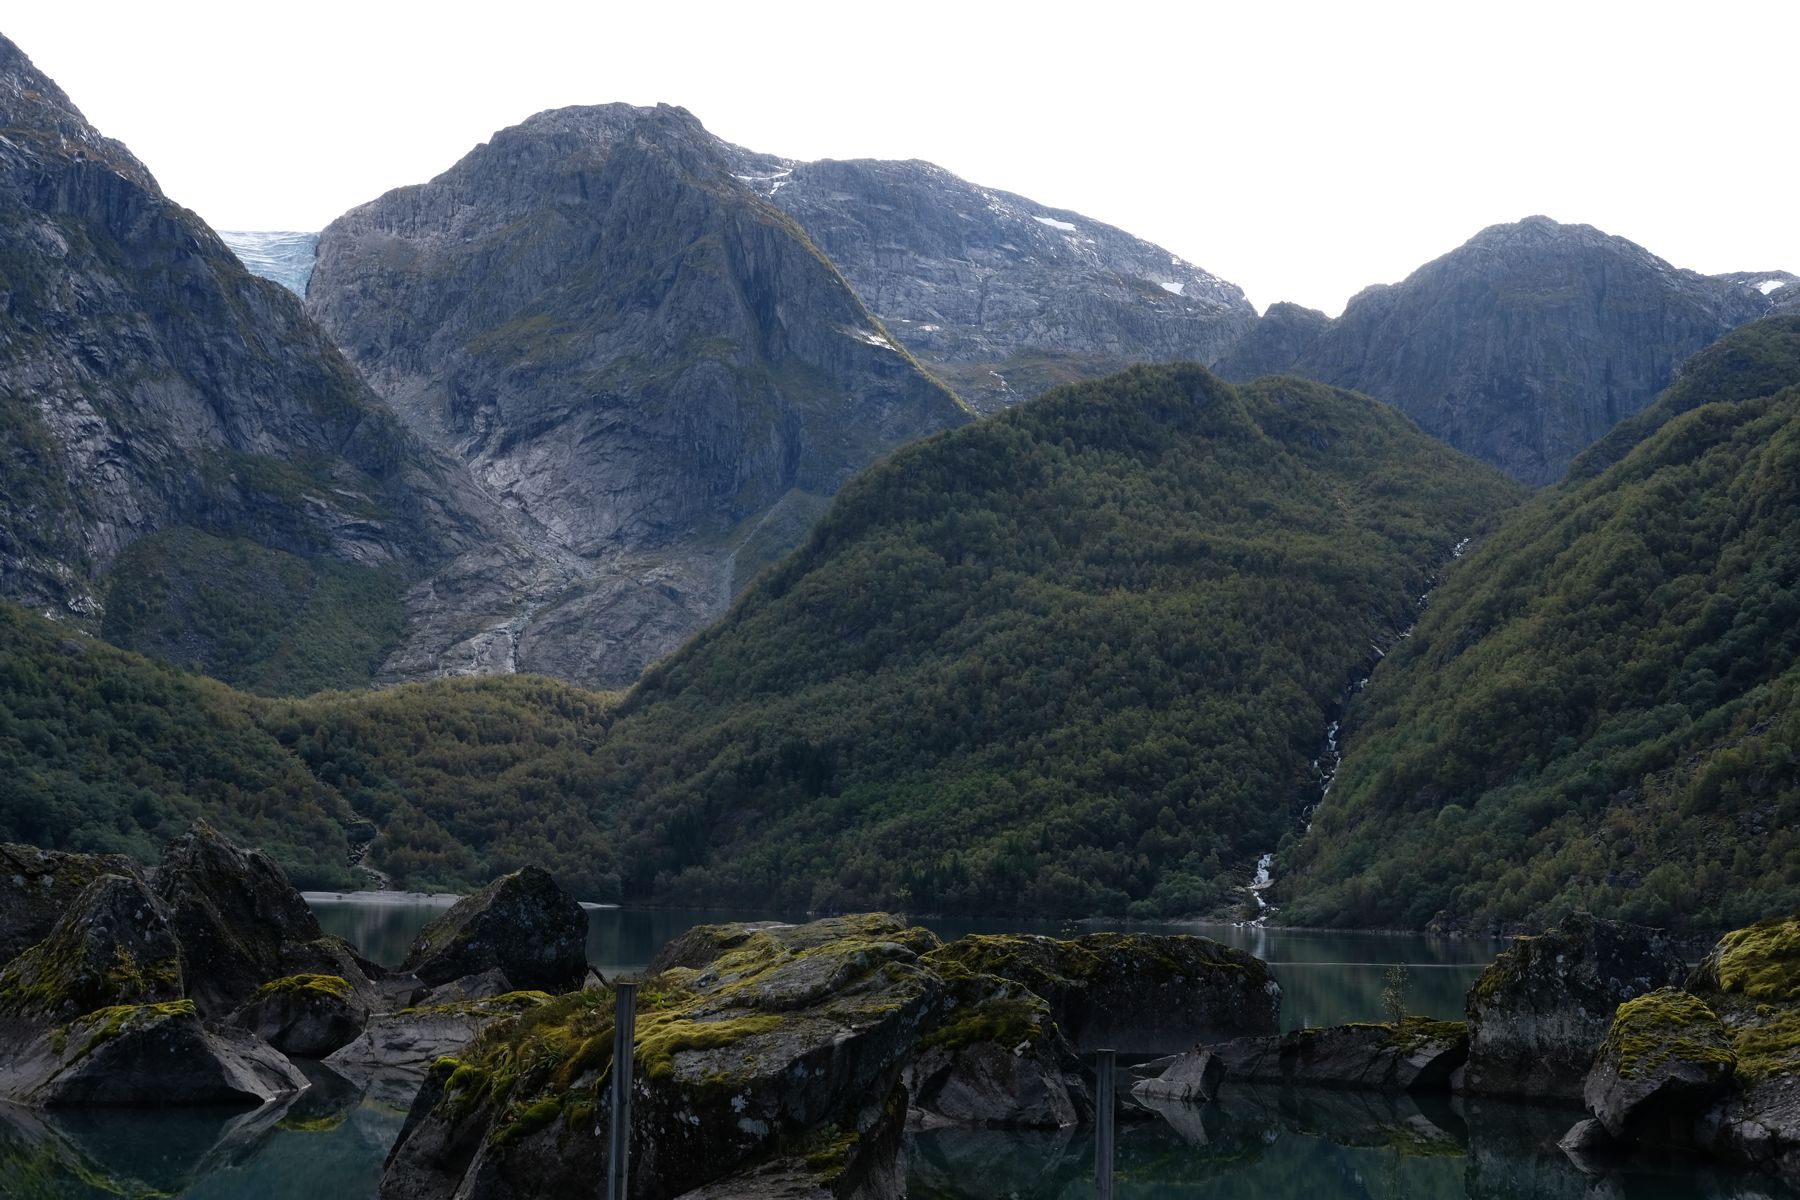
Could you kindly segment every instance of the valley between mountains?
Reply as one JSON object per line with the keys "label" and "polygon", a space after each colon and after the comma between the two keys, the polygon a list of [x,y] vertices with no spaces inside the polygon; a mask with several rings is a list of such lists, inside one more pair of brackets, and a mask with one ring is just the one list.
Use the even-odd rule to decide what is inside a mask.
{"label": "valley between mountains", "polygon": [[301,886],[463,889],[536,865],[589,901],[1152,918],[1221,917],[1365,928],[1535,930],[1582,910],[1700,933],[1800,909],[1795,697],[1800,646],[1800,278],[1777,269],[1702,276],[1594,228],[1536,216],[1489,228],[1398,282],[1362,291],[1338,318],[1280,303],[1259,315],[1236,286],[1126,231],[914,161],[793,161],[723,142],[684,109],[613,104],[546,111],[496,132],[432,179],[375,196],[316,232],[216,234],[4,38],[0,47],[0,840],[152,861],[197,818],[270,854]]}

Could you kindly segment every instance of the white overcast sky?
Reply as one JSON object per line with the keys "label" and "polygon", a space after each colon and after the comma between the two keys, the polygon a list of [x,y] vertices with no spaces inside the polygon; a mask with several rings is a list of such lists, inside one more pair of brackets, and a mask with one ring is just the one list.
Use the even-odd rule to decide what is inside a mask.
{"label": "white overcast sky", "polygon": [[1206,3],[837,3],[500,0],[466,8],[452,3],[47,0],[0,9],[0,26],[103,132],[127,142],[172,196],[221,229],[317,229],[348,207],[440,172],[493,131],[548,107],[616,101],[682,104],[727,140],[787,157],[927,158],[973,180],[1122,226],[1244,287],[1259,308],[1285,298],[1334,313],[1365,284],[1395,281],[1488,225],[1538,212],[1627,236],[1677,264],[1708,272],[1800,268],[1800,1],[1652,3]]}

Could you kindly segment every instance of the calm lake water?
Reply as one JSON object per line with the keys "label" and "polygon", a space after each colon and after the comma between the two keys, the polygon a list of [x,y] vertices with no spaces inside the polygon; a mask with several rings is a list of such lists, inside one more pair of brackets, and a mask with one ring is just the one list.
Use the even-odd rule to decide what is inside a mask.
{"label": "calm lake water", "polygon": [[[1682,1159],[1597,1177],[1581,1174],[1553,1144],[1579,1113],[1459,1099],[1425,1102],[1348,1093],[1236,1087],[1213,1106],[1166,1108],[1161,1119],[1120,1125],[1113,1195],[1122,1198],[1215,1197],[1394,1200],[1466,1197],[1511,1200],[1533,1197],[1749,1200],[1794,1200],[1789,1193],[1758,1176],[1712,1171]],[[226,1200],[363,1200],[374,1196],[385,1154],[400,1130],[405,1110],[368,1098],[321,1071],[314,1086],[291,1101],[243,1115],[189,1110],[34,1113],[0,1104],[0,1197],[26,1200],[157,1195]],[[945,939],[971,932],[1083,932],[1095,929],[1204,933],[1266,958],[1283,986],[1286,1027],[1380,1018],[1384,974],[1393,963],[1408,964],[1412,1009],[1445,1017],[1461,1016],[1463,994],[1500,946],[1491,943],[1410,936],[1303,934],[1238,927],[1155,924],[1056,924],[965,920],[922,921]],[[911,1198],[1054,1200],[1094,1195],[1091,1129],[1049,1133],[940,1130],[909,1139]],[[766,911],[638,911],[590,909],[589,959],[608,977],[641,971],[662,943],[697,922],[782,919]],[[349,939],[378,962],[397,964],[417,930],[453,898],[312,895],[308,896],[326,929]]]}

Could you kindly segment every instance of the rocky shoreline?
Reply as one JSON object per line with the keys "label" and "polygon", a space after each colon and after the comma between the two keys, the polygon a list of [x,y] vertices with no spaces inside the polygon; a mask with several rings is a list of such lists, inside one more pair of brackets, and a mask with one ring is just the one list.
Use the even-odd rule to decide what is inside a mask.
{"label": "rocky shoreline", "polygon": [[[1692,971],[1662,932],[1578,916],[1502,952],[1469,992],[1466,1023],[1422,1018],[1280,1032],[1281,987],[1261,960],[1199,936],[1092,933],[1070,937],[976,934],[949,941],[883,913],[806,921],[697,926],[662,948],[639,982],[631,1139],[632,1196],[884,1198],[906,1194],[906,1141],[961,1130],[1074,1131],[1096,1117],[1092,1052],[1111,1047],[1131,1062],[1113,1111],[1198,1137],[1270,1114],[1325,1113],[1353,1137],[1478,1158],[1477,1117],[1512,1098],[1568,1106],[1562,1149],[1582,1177],[1603,1176],[1671,1152],[1752,1169],[1800,1186],[1800,970],[1800,921],[1776,920],[1731,933]],[[0,945],[20,947],[0,973],[0,1095],[8,1122],[33,1126],[32,1110],[152,1105],[237,1106],[232,1139],[335,1120],[367,1093],[407,1112],[379,1184],[386,1200],[577,1194],[605,1175],[615,989],[585,962],[586,911],[542,872],[527,868],[457,901],[422,931],[399,969],[382,968],[326,934],[272,861],[197,825],[148,870],[124,860],[4,847],[14,872],[0,883]]]}

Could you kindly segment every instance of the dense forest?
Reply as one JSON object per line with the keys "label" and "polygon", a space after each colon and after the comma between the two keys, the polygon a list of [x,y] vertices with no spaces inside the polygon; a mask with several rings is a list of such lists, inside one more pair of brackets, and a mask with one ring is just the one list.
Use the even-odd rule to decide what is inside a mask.
{"label": "dense forest", "polygon": [[679,902],[728,899],[820,908],[895,906],[925,910],[1164,914],[1206,911],[1228,900],[1260,852],[1274,848],[1312,791],[1324,727],[1347,684],[1415,619],[1418,601],[1455,543],[1520,496],[1518,487],[1427,437],[1392,409],[1367,398],[1288,378],[1235,389],[1192,366],[1144,368],[1059,390],[1008,413],[906,448],[847,487],[806,545],[750,590],[724,619],[649,673],[621,706],[602,747],[600,810],[615,832],[627,896]]}
{"label": "dense forest", "polygon": [[1344,766],[1311,836],[1288,847],[1285,918],[1304,923],[1409,926],[1495,922],[1540,925],[1575,907],[1656,924],[1719,929],[1800,906],[1800,318],[1781,317],[1743,328],[1696,357],[1658,403],[1588,452],[1565,483],[1535,497],[1449,573],[1414,636],[1384,662],[1352,709]]}
{"label": "dense forest", "polygon": [[[0,619],[0,769],[18,783],[0,804],[0,838],[141,854],[202,813],[235,838],[268,846],[306,884],[344,885],[351,849],[373,836],[366,861],[409,887],[467,886],[528,861],[542,862],[588,898],[1059,912],[1194,913],[1227,903],[1258,853],[1274,847],[1314,787],[1312,760],[1343,687],[1406,627],[1454,541],[1518,499],[1517,487],[1427,438],[1385,405],[1309,383],[1281,379],[1234,390],[1196,367],[1148,368],[1064,390],[989,421],[910,447],[848,487],[806,546],[751,589],[724,622],[651,673],[626,701],[531,677],[452,681],[268,700],[131,655],[11,608]],[[291,666],[293,636],[247,658]]]}

